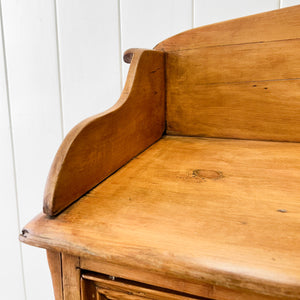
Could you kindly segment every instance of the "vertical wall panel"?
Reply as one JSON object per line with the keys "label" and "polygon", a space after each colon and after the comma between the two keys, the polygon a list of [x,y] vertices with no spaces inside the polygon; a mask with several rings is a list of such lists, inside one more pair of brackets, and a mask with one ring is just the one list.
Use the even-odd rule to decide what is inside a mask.
{"label": "vertical wall panel", "polygon": [[225,1],[215,0],[195,0],[195,9],[194,13],[195,23],[195,27],[236,18],[267,11],[273,10],[279,8],[279,0],[246,0],[242,1],[238,0],[229,0]]}
{"label": "vertical wall panel", "polygon": [[0,220],[0,231],[1,239],[0,254],[1,258],[0,281],[0,287],[1,295],[6,299],[25,299],[22,271],[21,249],[18,240],[19,229],[18,226],[18,213],[16,199],[14,173],[13,153],[12,144],[8,102],[8,98],[6,86],[6,80],[3,42],[2,35],[2,23],[0,18],[0,39],[1,43],[0,48],[0,139],[1,143],[0,152],[0,176],[1,190],[0,205],[2,209],[2,212]]}
{"label": "vertical wall panel", "polygon": [[300,5],[300,0],[282,0],[282,7],[294,6],[295,5]]}
{"label": "vertical wall panel", "polygon": [[[192,15],[192,1],[182,0],[154,0],[150,1],[146,0],[121,0],[121,27],[122,33],[121,37],[122,41],[122,53],[129,48],[146,48],[151,49],[161,41],[173,35],[185,30],[191,29],[193,24]],[[128,70],[128,64],[123,63],[123,83],[126,78]]]}
{"label": "vertical wall panel", "polygon": [[59,44],[61,67],[62,95],[65,133],[67,133],[72,127],[85,118],[103,111],[111,106],[118,100],[120,93],[120,57],[118,15],[118,0],[107,1],[89,0],[85,1],[79,0],[65,0],[57,2]]}
{"label": "vertical wall panel", "polygon": [[[53,1],[49,0],[42,1],[36,0],[21,1],[15,0],[3,0],[2,4],[4,37],[5,37],[9,91],[15,154],[17,186],[20,214],[21,227],[42,209],[42,196],[46,178],[52,159],[61,140],[61,124],[56,47],[54,8]],[[50,276],[44,250],[23,246],[23,252],[24,270],[27,299],[33,300],[46,299],[53,299]]]}

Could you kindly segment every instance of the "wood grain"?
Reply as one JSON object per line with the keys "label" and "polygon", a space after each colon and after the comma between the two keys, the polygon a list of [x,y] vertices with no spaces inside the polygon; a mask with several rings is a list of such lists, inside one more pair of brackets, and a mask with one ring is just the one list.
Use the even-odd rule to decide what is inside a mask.
{"label": "wood grain", "polygon": [[300,79],[300,55],[298,50],[300,46],[300,6],[288,8],[205,26],[181,33],[160,43],[154,48],[167,52],[166,61],[166,81],[167,133],[175,135],[198,136],[300,142],[300,123],[299,119],[300,109],[299,83]]}
{"label": "wood grain", "polygon": [[203,47],[225,45],[250,43],[281,40],[300,38],[300,24],[299,20],[300,12],[300,5],[291,7],[258,14],[217,23],[193,29],[180,33],[161,42],[154,49],[171,52],[183,51],[187,49],[195,49]]}
{"label": "wood grain", "polygon": [[50,272],[51,272],[52,282],[54,292],[55,300],[64,300],[63,291],[63,285],[62,270],[62,266],[61,253],[55,251],[47,250],[47,256]]}
{"label": "wood grain", "polygon": [[[97,292],[101,295],[103,295],[109,299],[114,300],[134,300],[151,299],[170,300],[174,300],[205,299],[201,297],[201,298],[190,295],[184,295],[175,291],[167,290],[158,287],[139,284],[139,283],[121,279],[110,280],[104,276],[87,273],[82,275],[83,279],[87,281],[91,281],[96,287]],[[87,297],[86,300],[91,299],[91,297]]]}
{"label": "wood grain", "polygon": [[62,266],[63,274],[62,272],[63,294],[63,299],[66,300],[81,300],[81,286],[80,282],[81,272],[79,268],[79,258],[65,253],[62,253]]}
{"label": "wood grain", "polygon": [[184,90],[177,86],[171,86],[168,90],[169,105],[167,107],[167,133],[175,135],[188,134],[194,136],[219,137],[261,140],[294,141],[300,142],[300,80],[284,80],[282,81],[259,81],[228,84],[224,83],[209,85],[189,85]]}
{"label": "wood grain", "polygon": [[299,234],[300,222],[300,168],[300,143],[293,143],[210,139],[166,136],[137,157],[55,218],[51,219],[44,215],[40,215],[25,228],[21,240],[32,245],[64,251],[92,259],[101,259],[113,264],[142,269],[170,278],[175,278],[192,283],[205,283],[230,289],[276,297],[297,298],[300,292],[300,238]]}
{"label": "wood grain", "polygon": [[56,155],[47,180],[44,197],[44,212],[51,216],[56,215],[73,202],[154,142],[161,137],[165,127],[164,82],[164,53],[150,50],[135,50],[130,70],[125,87],[119,100],[110,110],[85,120],[72,129],[63,142]]}
{"label": "wood grain", "polygon": [[[235,290],[220,286],[203,282],[192,283],[183,279],[173,278],[136,267],[133,268],[128,266],[120,265],[109,263],[105,260],[94,259],[90,259],[86,257],[82,257],[80,261],[80,267],[85,270],[90,270],[94,272],[108,274],[116,277],[128,279],[158,287],[181,292],[196,296],[197,297],[206,297],[210,299],[229,300],[235,299],[236,300],[273,300],[278,298],[276,297],[268,296],[249,291]],[[95,287],[91,284],[85,284],[84,287],[88,286],[89,290],[88,293],[95,293]],[[84,273],[82,277],[86,277]]]}
{"label": "wood grain", "polygon": [[293,40],[289,40],[270,42],[260,42],[249,44],[243,44],[223,46],[207,47],[188,50],[177,53],[169,53],[167,57],[167,76],[168,88],[175,88],[180,86],[183,92],[188,90],[191,85],[204,85],[220,83],[230,83],[256,81],[265,81],[289,79],[300,79],[300,55],[299,51],[300,45],[300,38]]}

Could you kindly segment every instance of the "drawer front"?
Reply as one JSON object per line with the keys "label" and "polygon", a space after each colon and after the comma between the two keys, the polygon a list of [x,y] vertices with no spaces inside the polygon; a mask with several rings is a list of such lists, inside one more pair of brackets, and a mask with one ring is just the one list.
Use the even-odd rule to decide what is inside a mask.
{"label": "drawer front", "polygon": [[83,300],[88,300],[92,299],[101,300],[143,300],[147,299],[160,300],[183,300],[202,299],[206,299],[200,297],[178,293],[178,292],[138,283],[117,278],[113,278],[109,279],[109,277],[100,275],[83,274],[81,279]]}
{"label": "drawer front", "polygon": [[96,287],[96,299],[99,300],[121,300],[119,299],[126,300],[142,300],[146,298],[142,297],[125,292],[122,292],[108,289]]}

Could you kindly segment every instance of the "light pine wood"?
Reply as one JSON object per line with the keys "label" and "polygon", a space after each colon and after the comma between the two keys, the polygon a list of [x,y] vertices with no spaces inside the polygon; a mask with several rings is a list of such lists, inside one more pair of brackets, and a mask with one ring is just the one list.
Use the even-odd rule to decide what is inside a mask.
{"label": "light pine wood", "polygon": [[300,5],[286,8],[235,19],[204,26],[183,32],[169,38],[159,43],[154,49],[169,52],[175,52],[204,47],[226,45],[250,43],[294,39],[300,38],[300,24],[299,19],[300,9]]}
{"label": "light pine wood", "polygon": [[55,300],[69,300],[67,299],[81,300],[81,288],[80,284],[81,272],[79,266],[79,257],[74,256],[59,252],[51,250],[47,250],[47,257],[50,270],[52,278]]}
{"label": "light pine wood", "polygon": [[[299,120],[300,110],[300,5],[292,8],[256,15],[198,28],[182,33],[159,44],[155,49],[167,50],[166,63],[166,80],[167,134],[180,135],[265,140],[291,141],[300,142],[300,124]],[[284,18],[288,18],[289,22],[278,22]]]}
{"label": "light pine wood", "polygon": [[87,257],[82,257],[80,260],[80,267],[83,269],[92,271],[98,273],[102,273],[121,278],[126,278],[126,279],[151,285],[173,290],[180,291],[184,293],[192,294],[198,296],[212,296],[217,287],[215,287],[206,283],[197,284],[189,282],[183,279],[169,278],[163,275],[147,270],[137,267],[129,267],[129,266],[111,263],[104,259],[100,260],[99,258],[95,259]]}
{"label": "light pine wood", "polygon": [[52,282],[54,292],[55,300],[64,300],[63,295],[63,289],[62,270],[62,266],[61,253],[59,252],[54,251],[50,250],[47,250],[47,256],[50,272],[51,272]]}
{"label": "light pine wood", "polygon": [[[96,276],[92,274],[87,273],[82,276],[84,280],[92,283],[95,287],[98,294],[106,297],[111,300],[117,300],[121,299],[128,300],[156,299],[165,300],[184,300],[195,299],[194,297],[192,298],[187,295],[173,291],[167,290],[163,290],[153,286],[147,286],[132,282],[123,280],[118,278],[113,280],[108,279],[103,276]],[[88,294],[82,299],[86,300],[91,299]],[[205,299],[201,298],[197,297],[197,299]]]}
{"label": "light pine wood", "polygon": [[[84,257],[80,259],[80,266],[82,269],[89,270],[99,273],[109,274],[115,277],[124,278],[138,282],[142,282],[150,285],[193,295],[197,297],[207,297],[208,299],[231,300],[233,299],[238,300],[271,300],[277,299],[276,297],[263,295],[248,291],[238,290],[234,290],[220,286],[203,282],[192,283],[183,279],[170,278],[147,270],[136,267],[131,267],[113,264],[103,260],[91,259]],[[88,284],[90,289],[87,293],[94,293],[95,289],[92,284]],[[83,285],[83,289],[87,286]]]}
{"label": "light pine wood", "polygon": [[62,266],[63,274],[62,272],[63,294],[63,299],[66,300],[81,300],[81,291],[80,282],[81,272],[79,266],[79,258],[68,254],[62,253]]}
{"label": "light pine wood", "polygon": [[296,79],[300,79],[300,55],[298,50],[300,46],[300,39],[293,40],[288,40],[268,42],[259,42],[248,44],[228,45],[224,46],[204,47],[197,49],[186,50],[178,53],[168,53],[167,66],[167,72],[168,86],[176,89],[180,83],[183,92],[187,87],[220,83],[234,83],[254,81],[266,81]]}
{"label": "light pine wood", "polygon": [[160,138],[164,130],[165,123],[164,100],[164,54],[158,51],[144,50],[134,50],[133,59],[126,84],[119,101],[108,111],[85,120],[72,129],[63,142],[56,155],[49,174],[45,190],[44,203],[44,212],[51,216],[56,215],[73,202],[108,176],[126,163],[132,158]]}
{"label": "light pine wood", "polygon": [[221,83],[209,85],[190,85],[189,90],[183,90],[178,87],[170,87],[168,94],[170,103],[167,114],[168,120],[168,133],[174,135],[187,133],[192,136],[219,137],[261,140],[273,140],[300,141],[300,80],[285,80],[283,81],[249,82],[226,84]]}
{"label": "light pine wood", "polygon": [[32,245],[70,252],[85,257],[102,259],[111,263],[143,269],[171,278],[175,278],[197,284],[202,282],[235,290],[242,290],[277,297],[296,298],[300,292],[300,238],[299,234],[300,222],[300,168],[300,143],[246,141],[166,136],[106,180],[54,219],[50,219],[41,214],[27,226],[21,240]]}

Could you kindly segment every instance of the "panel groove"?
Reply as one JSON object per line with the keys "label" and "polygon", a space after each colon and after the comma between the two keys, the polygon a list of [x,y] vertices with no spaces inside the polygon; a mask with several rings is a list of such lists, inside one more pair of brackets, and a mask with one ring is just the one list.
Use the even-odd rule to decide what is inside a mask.
{"label": "panel groove", "polygon": [[[19,203],[17,184],[16,168],[15,155],[14,142],[12,126],[12,120],[11,113],[10,100],[8,80],[7,64],[6,53],[5,40],[3,22],[2,1],[0,0],[0,23],[1,21],[0,28],[1,26],[2,43],[3,61],[5,78],[4,78],[6,89],[6,96],[8,112],[8,116],[10,136],[10,141],[12,160],[13,177],[14,185],[14,194],[16,211],[17,219],[17,224],[18,232],[21,232],[20,225],[20,215],[19,206],[18,201]],[[21,271],[23,291],[25,300],[27,299],[26,293],[25,280],[23,260],[23,255],[21,243],[19,241],[19,247],[21,266]]]}
{"label": "panel groove", "polygon": [[120,93],[120,48],[119,43],[120,37],[118,19],[118,0],[110,1],[103,1],[91,0],[88,5],[80,0],[73,1],[67,0],[65,1],[56,1],[57,9],[58,36],[59,44],[61,71],[61,81],[62,91],[64,131],[66,133],[79,122],[96,113],[101,112],[111,107],[119,97]]}
{"label": "panel groove", "polygon": [[283,0],[279,0],[279,8],[283,8]]}
{"label": "panel groove", "polygon": [[55,38],[56,42],[57,60],[58,80],[59,100],[60,110],[61,130],[61,135],[62,135],[61,139],[65,138],[64,137],[64,131],[65,133],[64,126],[63,108],[62,99],[62,92],[61,73],[60,53],[60,47],[58,33],[58,26],[57,9],[57,5],[56,0],[53,0],[54,4],[54,11],[55,29],[55,33],[56,37]]}
{"label": "panel groove", "polygon": [[118,24],[119,44],[119,48],[120,72],[120,93],[122,92],[123,86],[123,67],[122,60],[123,62],[122,47],[122,30],[121,13],[121,5],[120,1],[122,0],[118,0]]}
{"label": "panel groove", "polygon": [[192,19],[191,17],[192,23],[192,28],[195,28],[195,0],[192,0]]}
{"label": "panel groove", "polygon": [[[14,0],[10,1],[2,1],[3,22],[4,26],[7,70],[8,74],[9,97],[13,137],[17,187],[18,196],[19,220],[21,226],[40,211],[44,182],[47,175],[51,159],[61,140],[61,126],[59,106],[59,96],[55,33],[54,4],[53,0],[41,2],[37,0],[25,2]],[[38,299],[43,299],[46,294],[48,299],[53,299],[49,272],[45,258],[45,252],[40,249],[29,248],[22,244],[22,254],[25,290],[27,299],[33,300]],[[14,207],[15,216],[17,213]]]}

